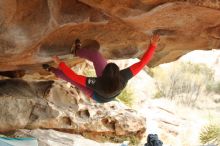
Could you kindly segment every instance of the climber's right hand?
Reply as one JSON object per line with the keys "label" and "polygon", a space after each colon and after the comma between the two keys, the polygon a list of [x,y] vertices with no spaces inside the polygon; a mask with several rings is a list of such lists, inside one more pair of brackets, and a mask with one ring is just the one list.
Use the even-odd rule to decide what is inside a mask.
{"label": "climber's right hand", "polygon": [[55,64],[59,65],[61,62],[61,61],[58,56],[53,56],[52,59],[55,63]]}

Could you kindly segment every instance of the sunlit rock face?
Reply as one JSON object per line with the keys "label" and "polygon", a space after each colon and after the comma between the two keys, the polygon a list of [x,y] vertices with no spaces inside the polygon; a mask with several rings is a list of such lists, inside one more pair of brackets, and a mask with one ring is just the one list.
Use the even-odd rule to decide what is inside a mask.
{"label": "sunlit rock face", "polygon": [[153,58],[148,66],[155,66],[162,63],[173,61],[190,51],[198,49],[206,50],[220,47],[220,12],[219,10],[220,6],[219,1],[201,0],[126,0],[122,1],[114,0],[52,0],[34,0],[30,1],[18,0],[0,0],[0,71],[21,70],[46,62],[51,61],[51,56],[56,55],[64,55],[70,53],[70,49],[74,40],[79,37],[83,41],[87,39],[93,39],[98,41],[101,45],[100,51],[106,58],[113,59],[137,57],[141,57],[149,43],[150,36],[155,32],[161,34],[161,38],[160,43]]}
{"label": "sunlit rock face", "polygon": [[133,110],[116,101],[108,102],[110,103],[100,104],[86,100],[79,94],[76,89],[71,86],[67,86],[63,81],[28,81],[17,79],[6,79],[4,80],[0,80],[0,105],[1,109],[0,114],[0,132],[3,133],[20,129],[35,129],[39,128],[48,129],[54,129],[65,132],[82,134],[88,137],[96,139],[100,136],[115,137],[123,137],[135,136],[137,139],[142,137],[146,129],[145,125],[146,119]]}

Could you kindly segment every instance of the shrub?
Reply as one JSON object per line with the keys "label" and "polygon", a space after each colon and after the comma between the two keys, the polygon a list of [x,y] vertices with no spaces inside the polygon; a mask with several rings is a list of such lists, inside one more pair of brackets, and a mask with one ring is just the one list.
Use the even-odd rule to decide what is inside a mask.
{"label": "shrub", "polygon": [[201,131],[200,136],[200,140],[202,144],[213,144],[220,145],[220,125],[216,124],[211,124],[213,123],[209,124],[204,127],[203,128]]}
{"label": "shrub", "polygon": [[156,91],[155,96],[154,94],[154,98],[157,98],[155,99],[162,97],[164,97],[165,96],[163,91],[158,91],[160,90]]}
{"label": "shrub", "polygon": [[118,135],[116,135],[113,133],[97,133],[83,132],[82,135],[83,136],[89,139],[92,139],[98,142],[108,142],[119,143],[123,143],[125,141],[129,141],[129,146],[136,146],[140,144],[141,140],[141,138],[136,135],[131,134],[122,136]]}
{"label": "shrub", "polygon": [[86,67],[83,71],[83,75],[90,77],[95,77],[96,75],[95,69],[90,67],[91,66],[86,65],[89,67]]}
{"label": "shrub", "polygon": [[209,82],[206,87],[206,90],[209,92],[213,92],[219,94],[220,94],[220,82]]}
{"label": "shrub", "polygon": [[172,100],[176,100],[184,104],[193,106],[196,102],[199,96],[205,88],[207,86],[203,86],[208,83],[207,80],[212,82],[213,78],[213,71],[205,65],[203,64],[194,64],[189,62],[185,63],[181,62],[174,62],[170,68],[165,70],[160,67],[153,69],[153,76],[154,76],[156,80],[156,84],[158,91],[155,96],[157,99],[161,96],[168,98]]}
{"label": "shrub", "polygon": [[129,86],[127,86],[121,93],[121,95],[120,93],[118,97],[117,95],[117,100],[118,98],[121,102],[130,107],[132,107],[132,105],[135,99],[134,97],[134,93],[131,87]]}

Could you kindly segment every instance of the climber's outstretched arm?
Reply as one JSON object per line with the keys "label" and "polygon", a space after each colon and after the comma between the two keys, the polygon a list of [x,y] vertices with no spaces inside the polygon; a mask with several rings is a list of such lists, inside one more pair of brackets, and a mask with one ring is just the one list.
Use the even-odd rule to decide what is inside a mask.
{"label": "climber's outstretched arm", "polygon": [[55,63],[59,65],[59,69],[62,70],[63,73],[69,78],[73,81],[85,87],[86,87],[86,82],[87,78],[84,76],[76,74],[75,72],[70,69],[72,68],[70,68],[56,56],[54,56],[53,59]]}
{"label": "climber's outstretched arm", "polygon": [[153,55],[156,47],[157,47],[157,44],[160,38],[160,36],[158,35],[153,35],[151,39],[149,47],[145,54],[143,55],[142,59],[138,62],[134,64],[129,67],[132,74],[134,77],[147,63],[148,65],[148,63]]}

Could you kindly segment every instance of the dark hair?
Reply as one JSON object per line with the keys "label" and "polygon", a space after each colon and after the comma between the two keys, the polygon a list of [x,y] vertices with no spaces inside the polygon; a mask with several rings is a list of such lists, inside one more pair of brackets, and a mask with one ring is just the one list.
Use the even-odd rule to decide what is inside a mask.
{"label": "dark hair", "polygon": [[118,66],[114,63],[108,63],[104,69],[104,70],[101,77],[102,87],[104,91],[104,92],[109,93],[111,93],[115,91],[121,87],[122,85],[120,81],[120,71]]}

